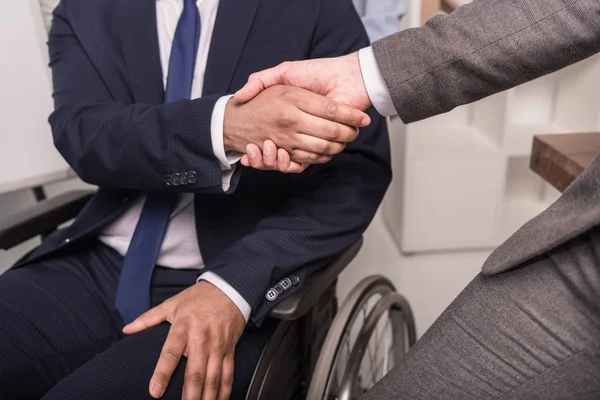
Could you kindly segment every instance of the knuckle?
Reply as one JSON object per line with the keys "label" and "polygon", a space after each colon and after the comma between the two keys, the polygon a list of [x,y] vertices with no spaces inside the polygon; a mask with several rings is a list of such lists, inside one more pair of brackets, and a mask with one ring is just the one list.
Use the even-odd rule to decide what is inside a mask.
{"label": "knuckle", "polygon": [[199,330],[197,334],[196,340],[201,343],[206,343],[210,342],[211,338],[210,332],[206,330]]}
{"label": "knuckle", "polygon": [[328,132],[328,139],[332,140],[336,139],[339,131],[339,125],[334,123],[330,125]]}
{"label": "knuckle", "polygon": [[330,146],[330,144],[324,141],[321,141],[316,144],[317,153],[322,154],[327,154]]}
{"label": "knuckle", "polygon": [[219,387],[220,385],[220,378],[217,374],[216,376],[212,376],[207,378],[206,383],[208,386],[215,389]]}
{"label": "knuckle", "polygon": [[325,110],[324,111],[325,115],[329,118],[331,118],[335,117],[338,111],[338,105],[332,102],[328,102],[325,106]]}
{"label": "knuckle", "polygon": [[229,386],[229,387],[233,386],[233,383],[234,379],[233,375],[227,375],[222,378],[222,381],[225,386]]}
{"label": "knuckle", "polygon": [[162,357],[170,361],[177,361],[180,357],[179,351],[173,347],[167,347],[163,349],[162,356]]}
{"label": "knuckle", "polygon": [[281,108],[280,115],[278,120],[280,125],[286,127],[292,126],[296,121],[296,115],[290,110],[286,108]]}
{"label": "knuckle", "polygon": [[201,371],[195,371],[191,373],[190,373],[186,376],[186,380],[187,380],[192,383],[197,384],[203,384],[205,380],[205,376],[203,372]]}

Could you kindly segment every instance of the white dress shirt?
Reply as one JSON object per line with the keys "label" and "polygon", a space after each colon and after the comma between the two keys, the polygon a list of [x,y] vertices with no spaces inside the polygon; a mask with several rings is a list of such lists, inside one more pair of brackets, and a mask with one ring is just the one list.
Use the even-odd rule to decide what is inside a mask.
{"label": "white dress shirt", "polygon": [[390,95],[389,90],[385,82],[378,65],[373,51],[370,46],[359,51],[359,61],[363,79],[367,92],[372,104],[379,113],[386,117],[391,117],[392,121],[399,120],[399,117],[396,111]]}
{"label": "white dress shirt", "polygon": [[[157,265],[178,269],[203,269],[205,266],[197,240],[194,206],[194,194],[180,194],[170,218],[157,260]],[[163,85],[166,87],[171,49],[178,21],[183,9],[183,0],[156,0],[156,13],[160,58],[163,74]],[[192,86],[191,99],[201,98],[208,55],[219,2],[219,0],[197,0],[201,23],[201,32]],[[120,218],[104,229],[99,238],[101,242],[114,249],[123,256],[127,253],[134,231],[140,217],[146,196],[140,196]],[[235,165],[240,158],[238,154],[226,154],[223,143],[223,123],[226,104],[231,96],[224,96],[215,103],[211,120],[211,135],[213,152],[220,161],[223,173],[222,180],[223,190],[228,190]],[[210,282],[226,294],[237,305],[247,322],[252,308],[239,293],[219,276],[211,272],[204,272],[198,279]]]}

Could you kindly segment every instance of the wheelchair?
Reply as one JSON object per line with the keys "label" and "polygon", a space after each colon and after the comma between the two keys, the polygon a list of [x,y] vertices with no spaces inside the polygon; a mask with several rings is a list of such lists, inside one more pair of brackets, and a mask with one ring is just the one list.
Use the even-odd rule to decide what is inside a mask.
{"label": "wheelchair", "polygon": [[[356,255],[362,246],[362,239],[336,257],[332,263],[310,276],[303,289],[295,293],[272,309],[267,322],[275,324],[274,333],[264,348],[254,373],[246,398],[248,400],[355,400],[384,376],[403,356],[416,341],[415,325],[411,309],[405,298],[396,292],[392,283],[383,276],[369,276],[354,287],[339,308],[335,291],[338,276]],[[0,220],[0,249],[7,250],[37,236],[44,237],[74,218],[93,195],[93,191],[73,191],[48,199],[44,199],[27,209]]]}

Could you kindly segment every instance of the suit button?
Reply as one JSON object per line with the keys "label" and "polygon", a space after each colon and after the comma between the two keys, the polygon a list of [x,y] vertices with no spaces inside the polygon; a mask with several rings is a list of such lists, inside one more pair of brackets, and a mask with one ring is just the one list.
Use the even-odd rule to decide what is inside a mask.
{"label": "suit button", "polygon": [[278,295],[282,294],[285,290],[283,286],[280,284],[276,284],[273,289],[275,289]]}
{"label": "suit button", "polygon": [[279,283],[284,289],[284,290],[288,290],[292,285],[292,283],[290,279],[288,278],[286,278]]}
{"label": "suit button", "polygon": [[196,171],[188,171],[187,174],[187,179],[189,184],[193,184],[197,183],[198,179],[198,175]]}
{"label": "suit button", "polygon": [[180,181],[179,179],[180,185],[187,185],[189,183],[188,180],[188,174],[185,172],[180,175]]}
{"label": "suit button", "polygon": [[167,186],[172,186],[172,177],[171,175],[167,175],[165,178],[165,182]]}
{"label": "suit button", "polygon": [[71,240],[70,238],[66,238],[64,241],[65,244],[68,244],[72,241]]}
{"label": "suit button", "polygon": [[266,299],[269,301],[273,301],[277,299],[279,295],[278,294],[276,290],[272,288],[271,290],[270,288],[266,295]]}
{"label": "suit button", "polygon": [[300,278],[297,276],[294,276],[290,277],[290,279],[293,286],[298,285],[299,281],[300,283]]}
{"label": "suit button", "polygon": [[129,200],[129,199],[130,198],[126,197],[122,200],[122,204],[126,204]]}
{"label": "suit button", "polygon": [[174,186],[180,186],[180,176],[182,176],[178,173],[174,173],[176,174],[172,174],[171,179],[171,184]]}

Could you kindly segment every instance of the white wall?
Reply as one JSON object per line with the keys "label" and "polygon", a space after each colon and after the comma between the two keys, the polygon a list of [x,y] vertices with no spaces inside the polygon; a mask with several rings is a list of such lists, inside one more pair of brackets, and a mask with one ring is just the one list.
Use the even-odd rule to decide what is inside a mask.
{"label": "white wall", "polygon": [[[0,17],[0,51],[3,55],[3,60],[0,64],[0,82],[3,88],[4,96],[0,97],[0,121],[2,132],[0,136],[0,192],[5,194],[0,194],[0,217],[19,211],[34,203],[35,199],[31,190],[16,190],[4,193],[17,187],[26,187],[26,182],[34,183],[38,176],[46,175],[47,181],[61,180],[69,175],[66,164],[54,149],[47,119],[52,109],[51,87],[46,46],[47,36],[47,28],[51,18],[51,12],[59,0],[41,0],[41,8],[37,0],[23,0],[12,3],[6,7]],[[35,240],[9,252],[0,251],[0,271],[4,270],[29,249],[36,244]],[[55,195],[68,189],[85,186],[77,179],[66,182],[49,185],[45,188],[49,196]]]}

